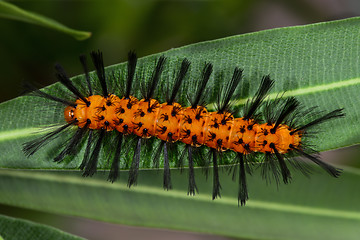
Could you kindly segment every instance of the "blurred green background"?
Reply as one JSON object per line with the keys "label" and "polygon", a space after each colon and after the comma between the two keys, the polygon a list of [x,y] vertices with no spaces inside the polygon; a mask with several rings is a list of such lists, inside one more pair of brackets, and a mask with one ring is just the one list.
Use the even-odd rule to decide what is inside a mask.
{"label": "blurred green background", "polygon": [[92,32],[92,37],[84,41],[76,41],[70,36],[38,26],[6,19],[0,19],[0,50],[1,82],[0,102],[16,97],[21,93],[21,85],[23,81],[39,83],[42,87],[55,82],[53,67],[56,62],[63,64],[70,76],[82,73],[81,67],[78,60],[78,55],[82,53],[88,53],[92,50],[101,49],[104,53],[105,64],[109,65],[125,61],[128,50],[136,50],[139,56],[143,56],[193,43],[276,27],[304,24],[356,16],[360,11],[360,4],[358,0],[276,0],[200,1],[159,1],[153,0],[141,1],[137,0],[119,1],[10,1],[21,8],[41,14],[54,19],[72,28]]}
{"label": "blurred green background", "polygon": [[[0,103],[20,95],[22,82],[26,81],[45,86],[55,82],[53,67],[55,62],[60,62],[71,76],[83,73],[77,55],[101,48],[104,54],[105,66],[125,61],[128,50],[135,50],[140,57],[193,43],[271,28],[313,23],[350,17],[360,15],[360,0],[287,0],[189,1],[159,1],[155,0],[99,1],[10,1],[21,8],[41,14],[54,19],[74,29],[92,32],[92,37],[84,41],[77,41],[70,36],[38,26],[6,19],[0,19],[0,83]],[[166,239],[170,236],[174,239],[225,239],[220,237],[169,232],[153,231],[129,227],[119,227],[104,223],[67,217],[51,216],[33,211],[23,210],[0,205],[0,213],[47,223],[77,234],[93,239],[112,239],[108,232],[115,234],[115,240],[121,234],[128,239],[138,239],[136,232],[143,232],[147,239]],[[360,165],[353,161],[359,159],[355,155],[360,152],[356,147],[351,150],[341,150],[326,157],[336,160],[341,159],[350,159],[341,164]]]}

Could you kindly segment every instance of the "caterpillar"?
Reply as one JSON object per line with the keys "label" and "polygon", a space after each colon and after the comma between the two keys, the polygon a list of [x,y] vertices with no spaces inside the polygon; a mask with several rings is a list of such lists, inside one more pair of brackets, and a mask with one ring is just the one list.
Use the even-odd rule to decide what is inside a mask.
{"label": "caterpillar", "polygon": [[[180,87],[189,71],[191,63],[186,58],[182,60],[180,68],[176,74],[173,86],[166,94],[166,102],[162,103],[153,97],[158,86],[167,59],[163,56],[158,57],[150,79],[146,80],[136,73],[137,65],[137,55],[132,51],[128,53],[127,73],[122,76],[125,80],[123,95],[119,97],[108,90],[108,79],[112,75],[105,73],[102,52],[94,51],[90,54],[102,92],[97,94],[91,83],[86,58],[83,54],[80,59],[85,75],[87,89],[84,93],[72,83],[61,65],[56,65],[56,78],[75,96],[72,101],[49,94],[30,85],[27,86],[33,96],[45,98],[64,105],[64,125],[38,138],[24,144],[23,151],[29,157],[45,145],[67,130],[75,131],[70,140],[54,159],[55,162],[62,162],[67,156],[76,155],[82,145],[86,144],[83,159],[79,167],[83,172],[83,176],[92,176],[96,171],[100,153],[107,135],[112,134],[113,138],[112,145],[111,164],[108,180],[114,182],[118,177],[121,161],[128,156],[129,146],[124,153],[123,148],[127,141],[134,141],[134,151],[129,161],[129,171],[128,186],[136,185],[141,158],[142,147],[150,137],[159,139],[159,144],[153,155],[155,166],[159,167],[159,159],[162,154],[164,171],[163,178],[163,187],[167,190],[172,189],[170,165],[184,166],[184,158],[187,154],[187,165],[189,169],[188,188],[188,195],[194,195],[198,191],[195,180],[194,167],[199,166],[207,168],[212,164],[213,174],[213,185],[212,200],[221,196],[221,186],[219,176],[219,167],[226,153],[231,153],[232,160],[226,163],[231,167],[234,179],[238,174],[238,204],[244,205],[248,199],[248,193],[246,175],[251,173],[256,162],[261,166],[263,177],[267,178],[271,175],[278,184],[281,179],[285,184],[290,182],[291,178],[290,166],[308,175],[310,171],[309,165],[301,160],[292,157],[301,156],[318,165],[334,177],[339,177],[341,170],[321,160],[316,151],[306,141],[314,126],[329,120],[346,116],[341,108],[327,113],[315,112],[314,108],[304,109],[295,97],[278,98],[274,101],[264,101],[274,84],[269,75],[264,76],[256,93],[244,106],[242,116],[237,118],[231,107],[235,92],[243,78],[243,70],[235,67],[231,80],[221,88],[216,105],[216,111],[209,111],[206,107],[205,98],[207,94],[206,87],[213,72],[213,64],[205,63],[193,94],[188,94],[189,107],[182,106],[176,100]],[[141,85],[142,99],[137,99],[132,93],[134,84]],[[179,153],[175,150],[179,145],[184,149]],[[308,118],[305,122],[298,120],[304,117]],[[203,153],[203,148],[207,148],[207,153]]]}

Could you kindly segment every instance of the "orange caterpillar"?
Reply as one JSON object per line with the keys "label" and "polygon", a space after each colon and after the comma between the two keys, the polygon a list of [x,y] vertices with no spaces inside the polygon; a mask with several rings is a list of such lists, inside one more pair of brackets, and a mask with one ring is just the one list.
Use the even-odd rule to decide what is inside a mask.
{"label": "orange caterpillar", "polygon": [[[141,139],[156,137],[161,140],[160,147],[164,149],[164,189],[171,189],[169,154],[170,146],[179,140],[186,145],[184,152],[188,154],[189,176],[189,194],[194,194],[197,189],[194,176],[194,166],[193,151],[204,144],[211,149],[214,179],[213,194],[213,199],[220,195],[221,186],[218,175],[218,158],[223,152],[231,150],[237,153],[234,162],[239,164],[239,191],[238,195],[239,203],[244,204],[248,198],[246,183],[245,169],[251,160],[251,154],[255,152],[264,153],[263,166],[271,171],[276,181],[282,176],[284,183],[288,183],[291,178],[291,174],[286,159],[288,154],[296,154],[304,156],[337,178],[341,171],[323,162],[307,148],[303,141],[303,136],[308,133],[308,129],[326,120],[344,116],[341,108],[313,119],[306,124],[300,125],[295,124],[299,111],[299,104],[295,98],[291,97],[285,100],[274,103],[280,110],[276,112],[271,112],[268,105],[265,114],[265,122],[261,122],[258,117],[258,111],[273,84],[268,75],[263,77],[260,87],[253,99],[246,104],[243,117],[235,118],[231,110],[230,101],[242,78],[242,70],[235,68],[232,79],[219,95],[216,112],[209,112],[203,103],[205,88],[212,73],[212,64],[206,64],[197,88],[193,97],[189,99],[191,106],[183,107],[175,101],[179,88],[187,73],[190,65],[189,61],[184,59],[175,80],[175,84],[165,103],[161,103],[152,97],[160,80],[166,58],[159,57],[151,78],[143,89],[143,99],[139,100],[130,94],[135,74],[137,59],[133,52],[129,53],[128,69],[125,94],[121,97],[108,93],[107,84],[101,52],[92,52],[91,56],[102,88],[102,95],[93,95],[86,64],[85,57],[81,57],[87,81],[89,96],[85,97],[71,82],[60,65],[56,66],[58,79],[76,96],[76,100],[72,102],[49,95],[41,91],[33,89],[34,95],[47,98],[65,105],[64,116],[67,124],[49,134],[25,144],[24,151],[28,156],[33,154],[42,146],[71,125],[77,126],[77,130],[74,136],[62,152],[56,157],[54,161],[62,161],[65,156],[76,153],[83,138],[88,138],[84,159],[80,167],[84,172],[84,177],[95,173],[103,139],[108,132],[117,131],[116,146],[109,177],[109,181],[115,181],[118,175],[122,143],[124,135],[134,134],[138,137],[130,170],[128,187],[136,183],[140,159]],[[289,161],[292,166],[298,168],[306,174],[308,169],[303,167],[298,161]],[[96,140],[92,132],[99,132]]]}
{"label": "orange caterpillar", "polygon": [[124,134],[135,134],[143,138],[149,138],[154,136],[164,141],[171,142],[181,141],[196,147],[200,145],[205,145],[220,151],[232,150],[244,154],[248,154],[254,152],[269,152],[274,153],[274,147],[282,154],[287,152],[292,149],[288,145],[295,147],[300,146],[301,140],[301,133],[284,124],[277,125],[264,123],[260,124],[252,119],[236,118],[229,112],[208,112],[205,107],[199,106],[183,108],[179,103],[160,103],[154,99],[141,99],[140,101],[134,97],[124,98],[121,99],[114,95],[110,95],[106,98],[100,95],[93,95],[85,99],[90,103],[88,107],[81,99],[76,101],[76,107],[69,106],[65,109],[64,114],[66,121],[70,123],[77,120],[74,124],[81,128],[85,127],[96,130],[105,129],[109,131],[115,130]]}

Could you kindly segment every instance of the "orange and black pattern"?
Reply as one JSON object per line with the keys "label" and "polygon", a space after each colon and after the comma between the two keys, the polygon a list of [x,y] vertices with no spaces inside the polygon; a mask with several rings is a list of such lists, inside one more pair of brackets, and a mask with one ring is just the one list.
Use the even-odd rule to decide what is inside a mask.
{"label": "orange and black pattern", "polygon": [[275,127],[275,123],[271,124],[265,123],[257,123],[254,119],[234,118],[231,112],[208,112],[206,108],[202,106],[190,107],[183,107],[177,103],[160,103],[155,99],[143,99],[139,100],[132,96],[128,98],[120,98],[114,95],[109,95],[107,98],[100,95],[93,95],[85,99],[90,103],[88,107],[81,99],[76,100],[76,107],[68,106],[65,110],[64,115],[68,123],[75,121],[74,124],[81,128],[87,125],[87,128],[95,130],[117,131],[123,134],[135,134],[142,138],[156,137],[164,141],[171,142],[180,141],[195,147],[205,145],[218,151],[232,150],[244,154],[249,154],[255,152],[270,153],[274,153],[274,147],[282,154],[286,153],[292,149],[288,146],[300,147],[302,131],[296,131],[285,124],[280,124]]}
{"label": "orange and black pattern", "polygon": [[[179,89],[190,67],[190,63],[187,59],[183,60],[171,92],[167,93],[166,102],[162,103],[152,97],[158,85],[166,61],[165,57],[159,57],[150,80],[143,84],[142,94],[143,98],[139,99],[131,95],[133,82],[135,78],[137,59],[136,54],[130,51],[128,64],[125,94],[121,96],[117,96],[108,92],[106,76],[101,52],[92,52],[92,58],[103,94],[94,95],[84,55],[80,58],[85,72],[88,92],[85,96],[73,85],[60,65],[56,66],[58,80],[71,91],[77,98],[73,103],[47,94],[39,90],[33,89],[33,95],[43,97],[66,105],[64,112],[66,124],[57,130],[42,137],[25,144],[24,150],[27,155],[32,155],[42,146],[71,126],[77,126],[77,130],[69,143],[61,153],[56,157],[54,161],[62,161],[66,156],[77,152],[81,142],[85,136],[87,140],[84,159],[80,167],[84,172],[84,176],[92,175],[96,170],[98,160],[103,140],[106,134],[113,131],[117,131],[115,151],[109,177],[112,182],[116,180],[120,166],[121,152],[124,137],[128,135],[136,135],[138,139],[134,148],[134,154],[131,164],[128,185],[136,184],[138,171],[141,159],[140,155],[142,140],[155,137],[161,140],[160,146],[163,150],[164,168],[164,189],[171,189],[171,184],[169,154],[172,145],[181,142],[185,144],[184,154],[188,154],[189,178],[189,194],[193,195],[197,189],[194,176],[195,154],[197,148],[204,145],[209,147],[212,160],[214,184],[213,189],[213,199],[220,195],[221,187],[218,172],[219,159],[224,152],[232,151],[236,153],[235,163],[239,166],[239,190],[238,195],[239,203],[244,204],[248,198],[245,173],[253,153],[264,153],[263,165],[273,174],[276,181],[281,177],[284,183],[288,183],[291,178],[287,157],[291,155],[302,155],[317,164],[336,177],[340,174],[340,170],[322,161],[307,148],[303,138],[313,126],[330,119],[344,116],[341,108],[311,120],[307,123],[300,126],[296,124],[296,117],[299,111],[299,102],[292,97],[276,102],[277,106],[263,114],[265,119],[259,120],[259,110],[273,83],[269,76],[264,76],[258,90],[253,98],[245,105],[242,117],[235,117],[231,110],[231,101],[235,91],[242,79],[242,69],[235,68],[232,79],[222,89],[217,105],[217,111],[211,112],[206,109],[204,102],[206,85],[212,73],[212,64],[205,64],[198,86],[193,96],[189,98],[190,106],[182,106],[175,101]],[[291,164],[291,166],[306,172],[301,164]]]}

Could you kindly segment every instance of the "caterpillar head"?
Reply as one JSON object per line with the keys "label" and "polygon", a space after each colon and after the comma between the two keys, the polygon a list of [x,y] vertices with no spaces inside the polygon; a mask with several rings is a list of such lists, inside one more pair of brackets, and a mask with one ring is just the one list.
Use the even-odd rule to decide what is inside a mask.
{"label": "caterpillar head", "polygon": [[67,106],[64,111],[64,116],[65,120],[69,123],[74,121],[75,120],[75,116],[74,114],[75,108],[72,106]]}

